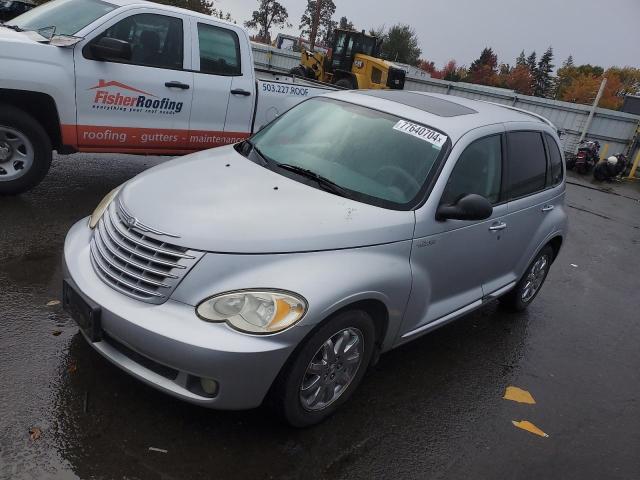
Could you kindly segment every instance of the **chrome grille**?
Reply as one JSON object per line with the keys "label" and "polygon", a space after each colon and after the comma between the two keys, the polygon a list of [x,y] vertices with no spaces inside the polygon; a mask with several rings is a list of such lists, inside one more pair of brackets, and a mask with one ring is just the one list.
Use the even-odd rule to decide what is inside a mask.
{"label": "chrome grille", "polygon": [[125,220],[129,217],[118,200],[113,201],[95,228],[90,246],[91,260],[94,269],[103,281],[116,290],[131,297],[150,303],[159,304],[166,301],[188,270],[200,259],[203,253],[186,249],[157,239],[127,224]]}

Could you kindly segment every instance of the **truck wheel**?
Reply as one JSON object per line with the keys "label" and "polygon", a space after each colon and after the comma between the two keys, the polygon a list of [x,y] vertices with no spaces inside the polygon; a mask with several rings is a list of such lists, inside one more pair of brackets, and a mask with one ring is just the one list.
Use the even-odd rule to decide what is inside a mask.
{"label": "truck wheel", "polygon": [[347,78],[343,78],[336,81],[335,85],[342,88],[349,89],[353,89],[355,88],[352,81]]}
{"label": "truck wheel", "polygon": [[26,113],[12,106],[0,105],[0,195],[15,195],[28,191],[40,183],[49,170],[52,158],[52,149],[51,142],[44,128],[32,117]]}
{"label": "truck wheel", "polygon": [[306,70],[305,68],[301,66],[296,66],[298,67],[295,67],[290,70],[290,74],[295,75],[299,77],[305,78],[306,76]]}
{"label": "truck wheel", "polygon": [[290,359],[274,384],[269,398],[271,406],[293,427],[306,427],[320,422],[335,412],[353,393],[361,381],[371,360],[374,347],[375,330],[372,318],[366,312],[359,310],[350,310],[339,313],[319,328]]}

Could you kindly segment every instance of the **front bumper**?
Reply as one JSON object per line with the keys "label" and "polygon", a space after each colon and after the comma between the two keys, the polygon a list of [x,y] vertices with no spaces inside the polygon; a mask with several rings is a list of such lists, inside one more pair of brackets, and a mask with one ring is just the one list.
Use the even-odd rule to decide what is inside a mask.
{"label": "front bumper", "polygon": [[[186,401],[208,407],[223,409],[247,409],[260,405],[274,380],[294,348],[307,332],[306,328],[294,328],[282,334],[270,336],[254,336],[237,332],[225,324],[204,322],[196,316],[194,307],[171,299],[160,305],[153,305],[130,298],[112,289],[96,275],[90,261],[90,243],[92,231],[87,227],[87,220],[83,219],[72,227],[67,236],[64,249],[64,276],[74,281],[80,292],[101,307],[101,318],[104,340],[90,343],[92,347],[111,362],[133,376],[158,389]],[[218,392],[213,398],[195,392],[191,385],[202,377],[215,380],[218,384]]]}

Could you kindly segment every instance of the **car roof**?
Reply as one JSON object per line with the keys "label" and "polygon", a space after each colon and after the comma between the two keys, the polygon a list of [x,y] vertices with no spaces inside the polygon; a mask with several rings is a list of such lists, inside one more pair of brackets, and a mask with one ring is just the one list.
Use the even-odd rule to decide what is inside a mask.
{"label": "car roof", "polygon": [[210,20],[213,19],[217,22],[230,25],[231,26],[240,27],[234,23],[191,10],[158,3],[153,1],[141,0],[104,0],[119,7],[132,6],[139,6],[152,7],[176,13],[179,13],[191,16]]}
{"label": "car roof", "polygon": [[454,142],[470,130],[481,127],[498,123],[523,122],[540,126],[540,130],[547,130],[552,124],[542,117],[532,113],[497,104],[449,95],[416,91],[394,90],[343,90],[325,95],[327,97],[349,102],[378,110],[439,129],[451,137]]}

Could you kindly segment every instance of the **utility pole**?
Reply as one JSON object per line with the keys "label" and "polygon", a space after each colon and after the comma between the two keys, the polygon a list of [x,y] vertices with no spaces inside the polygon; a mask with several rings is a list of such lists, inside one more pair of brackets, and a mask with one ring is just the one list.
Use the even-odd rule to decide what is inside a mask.
{"label": "utility pole", "polygon": [[579,143],[583,141],[587,134],[594,116],[597,106],[602,96],[608,79],[604,77],[601,83],[588,117],[579,139]]}

